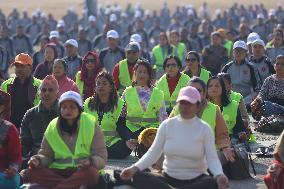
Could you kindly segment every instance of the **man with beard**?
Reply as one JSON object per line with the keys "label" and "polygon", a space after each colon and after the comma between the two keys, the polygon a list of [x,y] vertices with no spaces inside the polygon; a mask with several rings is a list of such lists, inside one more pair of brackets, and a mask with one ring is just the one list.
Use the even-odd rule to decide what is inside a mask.
{"label": "man with beard", "polygon": [[16,56],[13,64],[15,67],[15,71],[16,77],[11,78],[3,82],[0,88],[11,95],[11,122],[15,124],[15,125],[19,130],[21,123],[22,119],[27,110],[39,103],[39,99],[38,90],[42,80],[40,80],[31,76],[32,70],[32,58],[27,54],[21,53]]}

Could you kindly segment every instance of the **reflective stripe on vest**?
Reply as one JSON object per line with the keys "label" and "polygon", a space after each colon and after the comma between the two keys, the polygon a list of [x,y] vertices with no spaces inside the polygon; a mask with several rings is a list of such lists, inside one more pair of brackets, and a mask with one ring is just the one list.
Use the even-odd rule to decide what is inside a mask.
{"label": "reflective stripe on vest", "polygon": [[226,107],[223,107],[223,109],[222,114],[226,123],[228,130],[229,134],[233,134],[233,128],[235,127],[236,123],[237,114],[239,103],[235,102],[237,101],[232,100]]}
{"label": "reflective stripe on vest", "polygon": [[229,95],[230,99],[230,100],[234,100],[238,103],[240,103],[240,102],[243,97],[241,94],[233,91],[231,91]]}
{"label": "reflective stripe on vest", "polygon": [[78,86],[81,97],[83,97],[84,82],[82,81],[80,77],[81,73],[81,71],[78,71],[75,77],[76,79],[76,85]]}
{"label": "reflective stripe on vest", "polygon": [[210,102],[206,102],[208,103],[206,107],[203,111],[201,118],[204,121],[208,123],[208,124],[211,128],[214,134],[215,137],[216,120],[216,114],[217,108],[218,106]]}
{"label": "reflective stripe on vest", "polygon": [[164,101],[163,94],[158,88],[153,88],[153,90],[150,98],[147,105],[146,111],[144,111],[142,106],[141,106],[139,98],[136,87],[127,87],[125,91],[125,99],[127,107],[127,113],[126,126],[132,131],[130,132],[134,132],[138,130],[142,127],[158,127],[160,123],[159,124],[159,119],[157,116],[159,113],[160,109],[162,106]]}
{"label": "reflective stripe on vest", "polygon": [[210,76],[210,72],[207,70],[203,68],[201,68],[200,77],[205,83],[206,85],[208,81]]}
{"label": "reflective stripe on vest", "polygon": [[46,139],[54,153],[54,160],[49,166],[49,168],[61,169],[72,168],[77,168],[77,165],[80,160],[91,157],[91,149],[93,138],[95,134],[95,127],[96,121],[94,117],[83,112],[80,117],[79,129],[75,148],[74,153],[70,151],[69,147],[65,143],[62,139],[59,133],[57,124],[58,118],[53,119],[49,124],[46,130],[44,135]]}
{"label": "reflective stripe on vest", "polygon": [[119,76],[118,76],[120,84],[119,89],[120,94],[122,94],[126,87],[131,86],[131,80],[128,67],[127,59],[126,59],[119,61]]}
{"label": "reflective stripe on vest", "polygon": [[[116,124],[122,111],[124,105],[124,101],[120,98],[118,98],[118,102],[117,106],[114,110],[113,112],[108,112],[104,113],[103,117],[101,121],[100,126],[101,129],[104,134],[104,140],[108,148],[109,147],[110,147],[119,141],[122,140],[120,136],[117,132],[117,126]],[[98,120],[98,115],[96,111],[91,111],[89,107],[90,99],[91,101],[92,97],[90,97],[86,99],[84,103],[84,112],[89,114],[93,116]]]}
{"label": "reflective stripe on vest", "polygon": [[170,96],[170,94],[168,86],[167,77],[165,73],[159,80],[156,85],[158,89],[159,89],[164,93],[164,97],[166,108],[172,107],[171,108],[175,106],[177,97],[178,97],[179,92],[181,88],[185,87],[190,79],[190,77],[183,73],[181,73],[181,75],[174,91]]}
{"label": "reflective stripe on vest", "polygon": [[155,65],[156,65],[158,69],[163,69],[163,63],[166,57],[167,57],[167,53],[165,52],[164,54],[163,51],[160,45],[156,45],[153,49],[152,52],[153,56],[154,56],[156,61]]}

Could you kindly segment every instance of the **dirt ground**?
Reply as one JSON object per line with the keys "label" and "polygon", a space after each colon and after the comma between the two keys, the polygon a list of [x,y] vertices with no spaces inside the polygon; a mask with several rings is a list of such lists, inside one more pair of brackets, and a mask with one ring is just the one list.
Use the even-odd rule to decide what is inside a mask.
{"label": "dirt ground", "polygon": [[[21,10],[27,10],[32,13],[35,9],[39,8],[47,13],[53,13],[56,18],[60,18],[63,14],[64,15],[68,7],[74,7],[77,13],[81,14],[84,6],[84,0],[19,0],[0,0],[0,9],[5,13],[11,12],[11,10],[15,7]],[[284,0],[229,0],[207,0],[209,7],[211,8],[211,12],[214,13],[216,8],[220,8],[224,9],[227,8],[236,2],[240,4],[244,4],[246,5],[250,4],[263,3],[267,8],[276,7],[278,3],[283,5]],[[154,1],[150,0],[131,0],[133,1],[127,0],[98,0],[101,4],[113,3],[117,3],[124,7],[129,2],[133,3],[140,2],[141,6],[145,8],[153,10],[154,9],[160,9],[164,1],[162,0],[158,0]],[[174,9],[178,5],[192,4],[195,7],[200,7],[203,1],[181,0],[166,0],[170,9]]]}

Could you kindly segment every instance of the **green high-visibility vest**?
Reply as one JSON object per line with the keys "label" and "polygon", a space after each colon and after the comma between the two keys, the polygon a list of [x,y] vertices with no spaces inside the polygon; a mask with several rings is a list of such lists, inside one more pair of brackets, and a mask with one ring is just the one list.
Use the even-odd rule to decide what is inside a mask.
{"label": "green high-visibility vest", "polygon": [[234,100],[238,103],[240,103],[240,102],[243,97],[240,93],[233,91],[231,91],[229,95],[230,100]]}
{"label": "green high-visibility vest", "polygon": [[186,47],[184,43],[180,42],[176,45],[178,46],[173,46],[172,54],[177,56],[180,60],[181,61],[183,61],[186,50]]}
{"label": "green high-visibility vest", "polygon": [[75,80],[75,82],[79,89],[79,90],[81,97],[83,97],[84,83],[81,79],[80,77],[81,75],[81,71],[78,71],[75,77],[76,82]]}
{"label": "green high-visibility vest", "polygon": [[226,123],[228,129],[228,133],[231,134],[233,134],[233,128],[235,127],[236,123],[237,114],[239,103],[233,100],[225,107],[223,107],[223,109],[222,114]]}
{"label": "green high-visibility vest", "polygon": [[[35,93],[35,94],[33,102],[33,106],[39,105],[40,101],[39,89],[42,82],[42,81],[34,77],[30,78],[32,79],[32,83],[34,87]],[[1,89],[6,92],[10,94],[12,92],[10,91],[9,90],[10,86],[13,85],[15,78],[16,77],[12,78],[11,78],[4,81],[1,86]]]}
{"label": "green high-visibility vest", "polygon": [[208,102],[206,107],[203,111],[201,118],[204,121],[210,126],[214,134],[215,137],[216,121],[216,114],[217,108],[218,106],[210,102]]}
{"label": "green high-visibility vest", "polygon": [[224,47],[227,49],[228,57],[232,56],[231,55],[233,44],[233,42],[229,40],[226,40],[224,44]]}
{"label": "green high-visibility vest", "polygon": [[175,106],[176,102],[176,100],[178,96],[180,89],[187,86],[188,82],[190,79],[190,77],[183,73],[181,73],[181,75],[174,91],[170,96],[170,94],[168,86],[167,77],[165,73],[159,80],[158,80],[156,84],[157,88],[161,90],[164,94],[164,97],[166,108],[170,107],[171,108]]}
{"label": "green high-visibility vest", "polygon": [[159,120],[159,112],[161,107],[162,107],[164,100],[164,96],[162,91],[161,91],[157,88],[153,88],[153,90],[150,98],[147,105],[146,111],[144,111],[142,106],[141,106],[139,98],[136,87],[127,87],[125,90],[125,100],[127,108],[127,112],[126,125],[131,131],[132,132],[134,132],[138,130],[143,127],[147,128],[150,127],[158,127],[160,123]]}
{"label": "green high-visibility vest", "polygon": [[159,68],[159,70],[163,69],[163,65],[164,61],[167,56],[167,52],[163,53],[163,51],[160,45],[156,45],[152,50],[152,53],[155,58],[156,62],[155,64],[158,70]]}
{"label": "green high-visibility vest", "polygon": [[200,77],[205,83],[206,85],[210,77],[211,72],[203,68],[202,67],[200,73]]}
{"label": "green high-visibility vest", "polygon": [[[103,117],[101,121],[100,126],[101,129],[104,134],[104,140],[108,148],[115,144],[119,141],[122,140],[118,133],[117,132],[117,126],[116,124],[121,114],[123,108],[124,102],[121,98],[118,98],[117,107],[116,106],[113,112],[110,112],[104,113]],[[90,100],[94,97],[90,97],[86,99],[84,103],[84,112],[89,114],[93,116],[98,120],[98,113],[95,111],[91,111],[89,107]]]}
{"label": "green high-visibility vest", "polygon": [[46,130],[44,135],[53,151],[54,155],[54,160],[49,166],[49,168],[62,169],[73,168],[77,168],[79,162],[83,159],[90,158],[91,156],[91,149],[93,138],[95,134],[95,129],[96,121],[95,117],[83,112],[80,116],[79,130],[78,134],[75,149],[72,153],[69,148],[63,140],[60,135],[58,129],[58,118],[53,119],[49,124]]}
{"label": "green high-visibility vest", "polygon": [[126,59],[119,61],[119,80],[120,84],[119,89],[119,93],[122,94],[126,87],[131,86],[132,83],[130,75],[128,68],[128,66],[127,59]]}

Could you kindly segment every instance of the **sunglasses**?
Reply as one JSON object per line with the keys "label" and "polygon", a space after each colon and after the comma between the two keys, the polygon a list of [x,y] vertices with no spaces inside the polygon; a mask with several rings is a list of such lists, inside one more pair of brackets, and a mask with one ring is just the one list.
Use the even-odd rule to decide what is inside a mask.
{"label": "sunglasses", "polygon": [[53,92],[55,90],[52,88],[41,88],[41,92],[48,92],[46,91],[50,92]]}
{"label": "sunglasses", "polygon": [[84,62],[90,64],[94,64],[98,61],[95,59],[85,59]]}
{"label": "sunglasses", "polygon": [[189,58],[184,61],[188,62],[196,62],[198,60],[195,58]]}
{"label": "sunglasses", "polygon": [[167,68],[172,67],[174,68],[177,67],[177,64],[167,64],[166,66]]}

